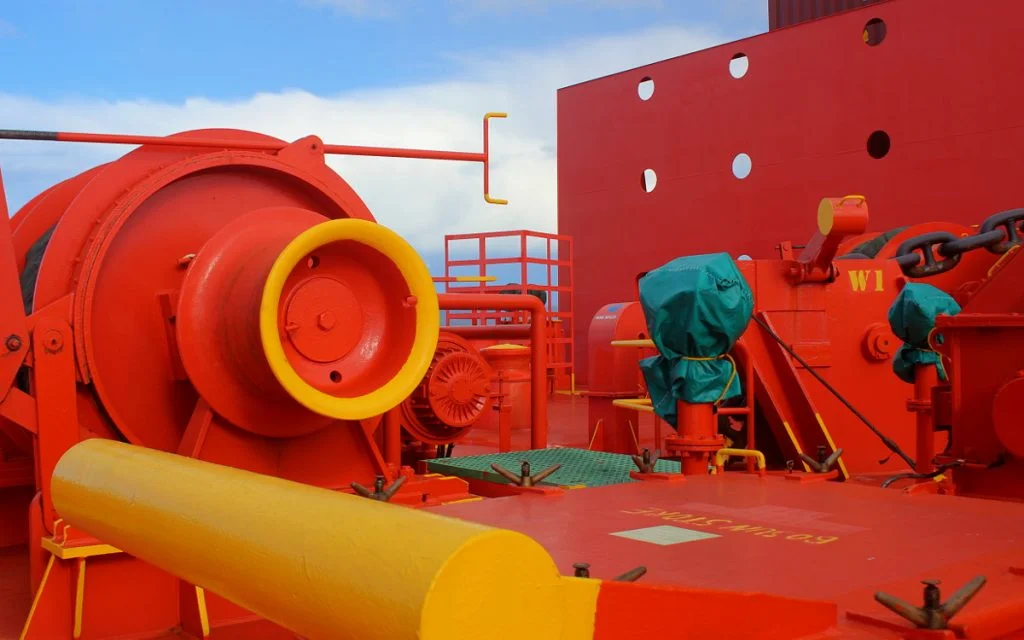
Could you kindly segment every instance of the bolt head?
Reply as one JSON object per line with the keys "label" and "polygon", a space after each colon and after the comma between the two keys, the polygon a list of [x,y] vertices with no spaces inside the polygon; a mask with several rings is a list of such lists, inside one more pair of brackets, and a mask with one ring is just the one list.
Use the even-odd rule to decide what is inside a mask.
{"label": "bolt head", "polygon": [[20,337],[16,335],[11,335],[5,340],[5,345],[8,350],[12,352],[17,351],[22,348],[22,341]]}
{"label": "bolt head", "polygon": [[334,327],[336,320],[335,315],[330,311],[324,311],[318,315],[317,322],[320,329],[324,331],[329,331]]}

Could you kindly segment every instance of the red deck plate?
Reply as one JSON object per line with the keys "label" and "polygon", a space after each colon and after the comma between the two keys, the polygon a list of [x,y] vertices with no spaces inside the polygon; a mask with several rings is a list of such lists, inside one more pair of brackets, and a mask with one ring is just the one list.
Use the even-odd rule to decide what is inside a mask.
{"label": "red deck plate", "polygon": [[[641,564],[649,569],[643,581],[649,583],[764,593],[837,602],[841,610],[865,613],[902,624],[872,599],[875,591],[882,590],[917,604],[921,599],[921,579],[940,579],[946,596],[977,575],[985,575],[989,582],[956,619],[958,623],[980,622],[996,609],[1014,603],[1024,609],[1024,576],[1012,574],[1009,567],[1024,567],[1024,504],[938,496],[907,496],[898,490],[829,483],[798,484],[779,477],[760,478],[730,473],[723,477],[691,477],[679,484],[648,482],[572,491],[556,497],[513,497],[450,505],[431,509],[437,513],[522,532],[539,541],[552,555],[562,572],[571,575],[573,562],[588,562],[593,577],[609,579]],[[622,533],[667,526],[663,533],[702,539],[663,545],[622,537]]]}
{"label": "red deck plate", "polygon": [[[633,299],[633,276],[679,256],[723,251],[766,258],[776,256],[774,246],[785,239],[802,244],[815,230],[816,206],[822,197],[864,194],[869,202],[873,231],[933,220],[978,224],[991,213],[1023,205],[1019,177],[1024,169],[1024,83],[1014,82],[1024,50],[1019,30],[1024,18],[1024,3],[1014,0],[892,0],[564,88],[558,92],[558,230],[574,239],[574,309],[577,382],[584,382],[587,374],[586,333],[594,313],[604,304]],[[885,20],[886,36],[878,46],[867,46],[861,35],[871,19]],[[875,131],[885,131],[892,144],[881,160],[868,155],[868,138]],[[733,177],[732,161],[740,152],[750,155],[753,169],[745,180]],[[746,54],[749,71],[737,80],[728,71],[732,56]],[[638,97],[638,83],[647,76],[654,81],[654,93],[646,102]],[[646,168],[657,174],[655,190],[646,194],[640,178]]]}

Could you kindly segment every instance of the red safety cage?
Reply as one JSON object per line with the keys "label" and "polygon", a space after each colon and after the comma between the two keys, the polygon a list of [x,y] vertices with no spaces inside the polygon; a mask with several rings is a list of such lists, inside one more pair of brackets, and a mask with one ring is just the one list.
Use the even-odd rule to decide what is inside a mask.
{"label": "red safety cage", "polygon": [[[573,285],[573,247],[571,236],[524,230],[445,235],[445,291],[449,293],[516,293],[537,295],[543,299],[547,310],[547,352],[548,368],[555,390],[572,389],[574,378]],[[467,309],[447,312],[445,324],[450,326],[462,324],[477,325],[515,324],[528,322],[528,313]]]}

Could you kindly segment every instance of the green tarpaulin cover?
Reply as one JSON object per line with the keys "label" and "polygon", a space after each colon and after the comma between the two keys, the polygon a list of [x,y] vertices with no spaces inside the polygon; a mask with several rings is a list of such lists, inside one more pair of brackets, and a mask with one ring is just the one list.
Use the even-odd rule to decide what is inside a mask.
{"label": "green tarpaulin cover", "polygon": [[914,368],[919,365],[937,365],[939,378],[946,381],[946,375],[938,354],[932,350],[928,342],[929,334],[935,326],[935,318],[939,315],[957,315],[961,309],[957,302],[946,293],[931,285],[915,282],[906,284],[889,309],[888,318],[890,326],[895,335],[905,343],[898,350],[894,357],[893,368],[897,376],[908,383],[914,382]]}
{"label": "green tarpaulin cover", "polygon": [[640,299],[649,333],[659,352],[658,356],[642,360],[640,364],[656,413],[672,425],[676,426],[676,400],[693,403],[711,403],[741,395],[740,376],[734,374],[734,366],[729,360],[718,357],[727,354],[746,327],[753,311],[753,295],[732,259],[725,253],[678,258],[646,274],[639,282]]}

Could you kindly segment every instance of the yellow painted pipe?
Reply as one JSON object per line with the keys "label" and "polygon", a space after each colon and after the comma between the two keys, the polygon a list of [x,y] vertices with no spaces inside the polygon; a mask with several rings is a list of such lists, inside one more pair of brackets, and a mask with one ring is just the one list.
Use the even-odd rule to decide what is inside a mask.
{"label": "yellow painted pipe", "polygon": [[73,446],[55,466],[52,485],[54,506],[67,523],[189,582],[202,587],[310,639],[422,639],[517,638],[570,639],[592,637],[598,585],[560,576],[552,559],[538,543],[523,534],[493,528],[109,440],[91,439]]}
{"label": "yellow painted pipe", "polygon": [[755,458],[758,470],[766,470],[766,461],[763,453],[757,450],[751,449],[727,448],[722,448],[717,451],[715,455],[715,467],[721,467],[724,463],[726,458],[732,456],[748,458]]}
{"label": "yellow painted pipe", "polygon": [[655,347],[654,341],[650,339],[626,339],[622,340],[615,340],[610,342],[611,346],[620,347],[630,347],[653,348]]}
{"label": "yellow painted pipe", "polygon": [[614,399],[611,404],[617,407],[650,413],[654,413],[653,406],[645,399]]}

